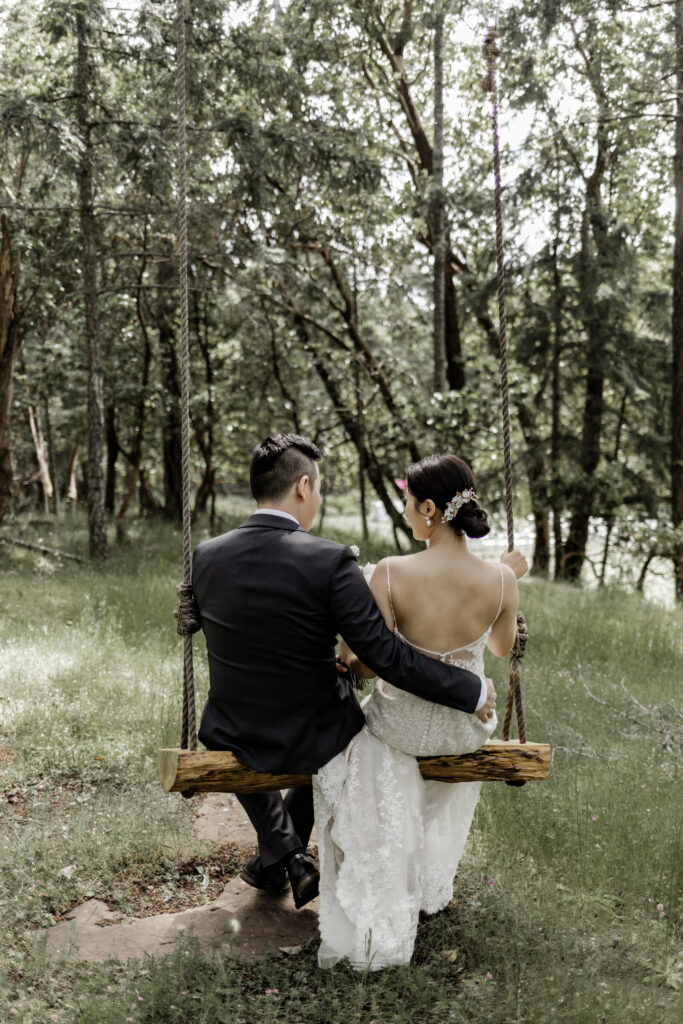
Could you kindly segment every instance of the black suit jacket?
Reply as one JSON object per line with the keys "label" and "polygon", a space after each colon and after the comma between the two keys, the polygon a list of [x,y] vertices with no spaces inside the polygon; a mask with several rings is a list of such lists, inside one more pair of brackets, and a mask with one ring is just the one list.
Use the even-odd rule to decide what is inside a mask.
{"label": "black suit jacket", "polygon": [[342,750],[365,722],[351,686],[335,669],[336,634],[341,634],[361,660],[393,685],[435,702],[472,713],[482,690],[478,675],[426,658],[402,643],[388,629],[349,547],[310,535],[291,520],[258,513],[234,531],[199,544],[193,555],[193,588],[201,614],[209,658],[210,688],[198,736],[208,749],[231,749],[242,763],[261,771],[313,773]]}

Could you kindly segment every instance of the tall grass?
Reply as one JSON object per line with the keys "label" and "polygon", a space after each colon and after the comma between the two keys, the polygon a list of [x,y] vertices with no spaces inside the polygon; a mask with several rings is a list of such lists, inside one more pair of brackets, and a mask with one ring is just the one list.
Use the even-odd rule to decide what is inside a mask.
{"label": "tall grass", "polygon": [[[0,1020],[83,1022],[265,1022],[440,1023],[446,1021],[672,1024],[681,1019],[681,899],[683,866],[681,776],[682,617],[615,590],[586,591],[529,580],[520,587],[530,632],[523,682],[528,735],[554,745],[550,780],[515,790],[499,783],[485,786],[450,908],[421,925],[413,966],[360,977],[342,966],[329,973],[316,969],[314,944],[297,954],[248,965],[198,951],[190,941],[162,960],[100,965],[57,964],[46,958],[34,930],[92,895],[126,908],[128,885],[171,877],[179,860],[200,852],[188,803],[162,792],[156,780],[155,750],[179,740],[181,648],[171,620],[179,569],[179,539],[171,527],[134,525],[127,545],[115,549],[107,567],[67,564],[17,548],[0,548],[0,781],[1,785]],[[31,527],[48,544],[78,552],[85,545],[82,523],[52,535],[49,521]],[[208,683],[202,641],[195,645],[199,704]],[[503,694],[505,666],[491,659],[490,670]],[[377,538],[360,556],[377,559],[384,543]]]}

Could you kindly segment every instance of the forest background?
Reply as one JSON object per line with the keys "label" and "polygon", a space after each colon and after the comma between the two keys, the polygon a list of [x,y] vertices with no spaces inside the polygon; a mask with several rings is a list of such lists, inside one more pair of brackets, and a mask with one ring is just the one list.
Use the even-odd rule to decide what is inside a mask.
{"label": "forest background", "polygon": [[[244,492],[251,447],[275,428],[312,436],[324,452],[327,495],[354,493],[366,534],[369,502],[380,502],[405,550],[409,531],[395,503],[407,464],[436,450],[458,451],[471,461],[487,505],[496,507],[503,496],[490,102],[482,87],[484,30],[495,9],[460,1],[204,0],[186,5],[192,466],[194,510],[217,524],[216,497]],[[518,503],[533,519],[533,572],[562,579],[599,578],[628,550],[638,584],[665,558],[679,600],[683,592],[683,2],[514,0],[499,7],[502,149],[514,468]],[[7,0],[0,4],[0,214],[0,517],[9,535],[28,510],[60,515],[65,504],[87,506],[91,555],[107,558],[111,522],[121,540],[133,514],[179,519],[181,508],[175,5],[168,0]],[[599,535],[598,556],[587,550]]]}

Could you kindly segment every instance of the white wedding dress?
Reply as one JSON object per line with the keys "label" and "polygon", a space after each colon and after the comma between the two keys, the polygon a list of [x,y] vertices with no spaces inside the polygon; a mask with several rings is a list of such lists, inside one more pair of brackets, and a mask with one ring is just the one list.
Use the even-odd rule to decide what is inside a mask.
{"label": "white wedding dress", "polygon": [[[356,970],[375,969],[410,963],[420,910],[432,915],[452,900],[454,879],[477,804],[481,783],[442,783],[422,780],[415,757],[473,752],[487,741],[498,723],[495,715],[486,726],[476,716],[428,702],[379,679],[371,696],[363,703],[367,723],[343,751],[312,776],[320,862],[320,967],[332,967],[345,957]],[[498,613],[489,627],[476,641],[442,654],[411,645],[424,654],[484,676],[484,649],[503,602],[503,566]],[[398,629],[391,599],[390,564],[387,560],[387,581],[395,634],[407,643]]]}

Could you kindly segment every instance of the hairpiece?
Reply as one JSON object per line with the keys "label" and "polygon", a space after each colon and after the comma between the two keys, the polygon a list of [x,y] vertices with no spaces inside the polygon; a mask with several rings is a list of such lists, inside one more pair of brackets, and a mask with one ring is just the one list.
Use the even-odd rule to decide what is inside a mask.
{"label": "hairpiece", "polygon": [[455,517],[462,506],[472,501],[476,500],[477,496],[474,488],[470,488],[456,493],[453,497],[446,505],[441,521],[445,523],[450,521]]}

